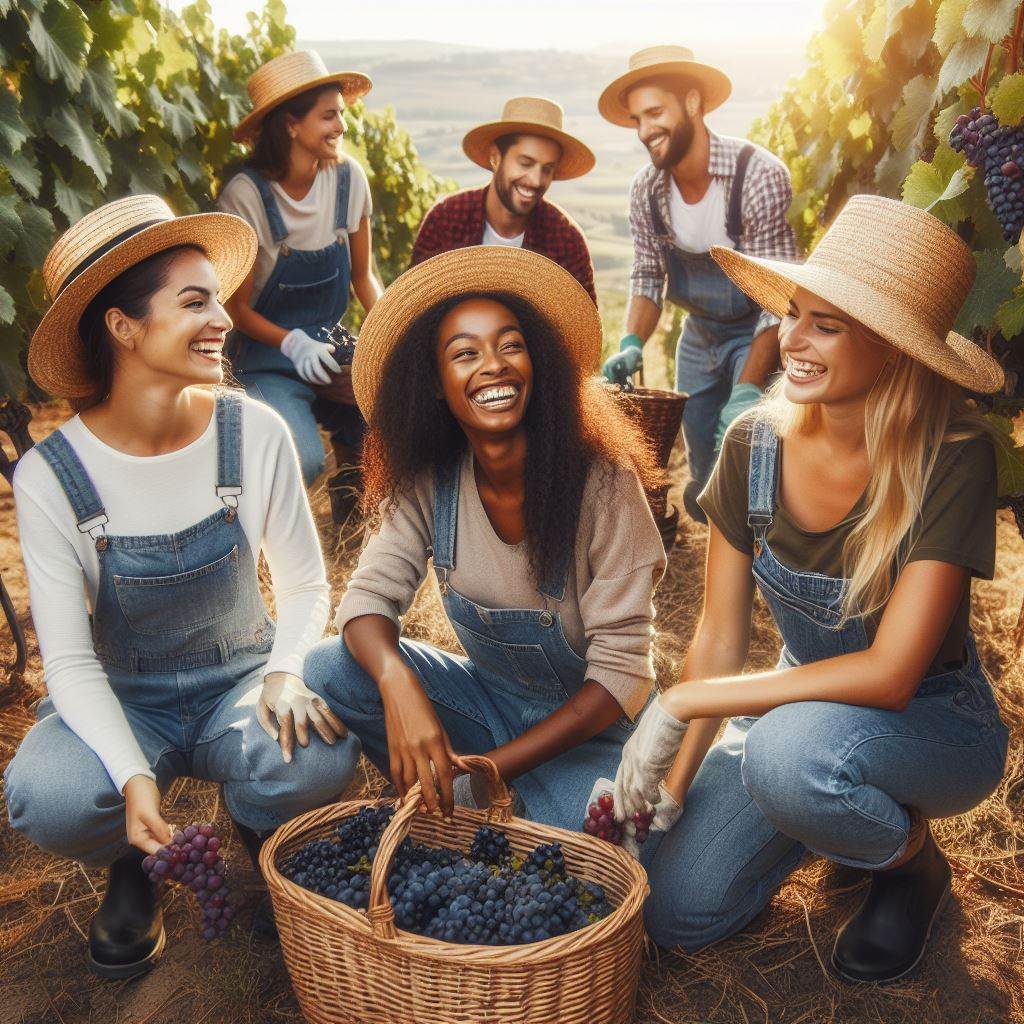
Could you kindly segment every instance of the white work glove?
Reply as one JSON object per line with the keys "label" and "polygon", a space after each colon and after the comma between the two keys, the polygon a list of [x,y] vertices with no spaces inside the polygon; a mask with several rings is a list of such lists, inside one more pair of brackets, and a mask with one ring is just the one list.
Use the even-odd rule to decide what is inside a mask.
{"label": "white work glove", "polygon": [[672,765],[688,726],[688,722],[681,722],[666,711],[656,697],[642,714],[632,735],[623,748],[621,761],[616,775],[614,794],[614,810],[616,821],[631,819],[636,811],[645,811],[657,805],[660,799],[660,784]]}
{"label": "white work glove", "polygon": [[301,747],[307,747],[309,743],[310,725],[326,743],[333,745],[336,739],[346,737],[347,731],[345,725],[330,709],[324,700],[308,688],[300,677],[284,672],[272,672],[265,677],[257,704],[257,718],[264,731],[280,745],[285,762],[291,762],[296,739]]}
{"label": "white work glove", "polygon": [[662,782],[659,786],[659,799],[654,808],[654,817],[650,826],[650,831],[668,832],[681,816],[683,812],[683,804],[676,801]]}
{"label": "white work glove", "polygon": [[300,378],[309,384],[331,384],[331,372],[340,372],[341,367],[335,359],[328,345],[313,338],[297,327],[288,332],[280,346],[282,353],[291,360]]}

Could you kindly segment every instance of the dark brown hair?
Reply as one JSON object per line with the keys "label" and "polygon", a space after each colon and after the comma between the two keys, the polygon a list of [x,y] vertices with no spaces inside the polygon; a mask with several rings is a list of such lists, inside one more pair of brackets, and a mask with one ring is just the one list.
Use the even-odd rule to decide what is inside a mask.
{"label": "dark brown hair", "polygon": [[504,292],[455,296],[435,305],[411,324],[387,361],[362,453],[365,479],[364,508],[371,513],[385,500],[393,506],[400,493],[411,488],[419,476],[459,462],[469,442],[443,398],[437,398],[436,342],[440,323],[453,308],[469,299],[484,298],[504,304],[519,320],[533,366],[533,390],[524,418],[527,441],[524,506],[526,542],[536,582],[545,582],[575,543],[584,489],[591,470],[621,468],[635,473],[647,488],[662,480],[648,441],[605,386],[586,374],[569,354],[556,329],[527,302]]}
{"label": "dark brown hair", "polygon": [[324,93],[331,92],[342,92],[341,87],[336,82],[310,89],[276,106],[263,120],[256,137],[253,151],[249,161],[250,165],[269,181],[279,181],[287,175],[291,149],[291,139],[288,132],[288,115],[299,120],[310,112]]}
{"label": "dark brown hair", "polygon": [[172,263],[183,252],[191,250],[206,254],[200,245],[186,244],[163,250],[139,262],[109,282],[86,307],[78,322],[78,334],[82,343],[85,365],[93,391],[91,395],[72,402],[77,412],[95,405],[104,400],[110,394],[115,364],[114,348],[105,325],[105,314],[111,309],[119,309],[131,319],[142,319],[149,315],[152,296],[165,285]]}

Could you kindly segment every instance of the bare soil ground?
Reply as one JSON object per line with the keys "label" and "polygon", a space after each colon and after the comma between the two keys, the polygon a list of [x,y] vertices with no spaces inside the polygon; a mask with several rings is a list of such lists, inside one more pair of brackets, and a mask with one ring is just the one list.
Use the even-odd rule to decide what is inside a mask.
{"label": "bare soil ground", "polygon": [[[911,979],[886,988],[846,986],[832,979],[824,969],[836,928],[863,897],[864,875],[809,858],[745,932],[695,956],[650,950],[643,967],[636,1016],[637,1023],[754,1022],[882,1024],[982,1024],[1024,1020],[1024,672],[1013,638],[1024,584],[1024,545],[1008,513],[1000,513],[998,570],[995,581],[975,584],[974,625],[984,663],[997,683],[1003,714],[1013,733],[1005,781],[998,792],[971,814],[937,823],[939,841],[954,865],[954,897],[937,925],[925,966]],[[167,900],[168,949],[159,966],[143,979],[116,983],[99,981],[87,972],[83,958],[85,932],[102,893],[104,876],[38,852],[11,831],[0,807],[0,1024],[177,1024],[270,1024],[301,1020],[278,947],[253,936],[245,913],[229,938],[207,946],[197,939],[191,907],[175,892]],[[674,680],[700,606],[705,530],[684,519],[658,598],[657,665],[662,686]],[[24,685],[0,698],[0,767],[6,764],[32,721],[28,706],[43,690],[9,489],[0,492],[0,567],[29,636],[31,659]],[[183,779],[166,796],[167,818],[180,823],[215,819],[226,836],[231,828],[214,786]],[[343,587],[356,553],[331,526],[326,495],[322,489],[312,495],[336,597]],[[409,633],[455,648],[455,640],[444,619],[434,586],[425,585],[409,618]],[[757,609],[750,667],[767,667],[775,657],[779,641],[764,607]],[[261,885],[237,839],[232,837],[225,848],[230,871],[254,893]],[[67,414],[59,406],[38,408],[32,432],[40,439]],[[377,793],[383,781],[369,769],[350,795]],[[0,650],[11,651],[10,636],[2,631]]]}

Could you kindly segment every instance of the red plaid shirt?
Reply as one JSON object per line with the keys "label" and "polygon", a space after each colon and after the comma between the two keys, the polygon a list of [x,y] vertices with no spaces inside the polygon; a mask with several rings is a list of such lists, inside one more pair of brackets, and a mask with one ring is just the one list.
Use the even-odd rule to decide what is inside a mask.
{"label": "red plaid shirt", "polygon": [[[421,222],[411,261],[412,267],[438,253],[483,244],[487,187],[465,190],[445,197],[437,202]],[[522,248],[547,256],[566,269],[582,284],[596,304],[593,267],[586,241],[580,228],[559,206],[540,198],[527,223]]]}

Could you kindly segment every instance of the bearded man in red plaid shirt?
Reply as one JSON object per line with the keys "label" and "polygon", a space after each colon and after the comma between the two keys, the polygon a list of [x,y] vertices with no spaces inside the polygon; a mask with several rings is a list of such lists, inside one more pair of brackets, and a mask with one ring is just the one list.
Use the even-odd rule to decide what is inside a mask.
{"label": "bearded man in red plaid shirt", "polygon": [[515,246],[545,255],[569,271],[596,301],[592,260],[582,230],[563,210],[543,197],[552,181],[578,177],[588,172],[596,161],[589,147],[562,129],[563,110],[556,102],[537,97],[518,97],[506,102],[501,119],[472,128],[463,141],[463,150],[473,162],[494,172],[490,183],[482,188],[464,190],[441,199],[428,213],[421,224],[414,247],[411,266],[444,251],[483,244]]}

